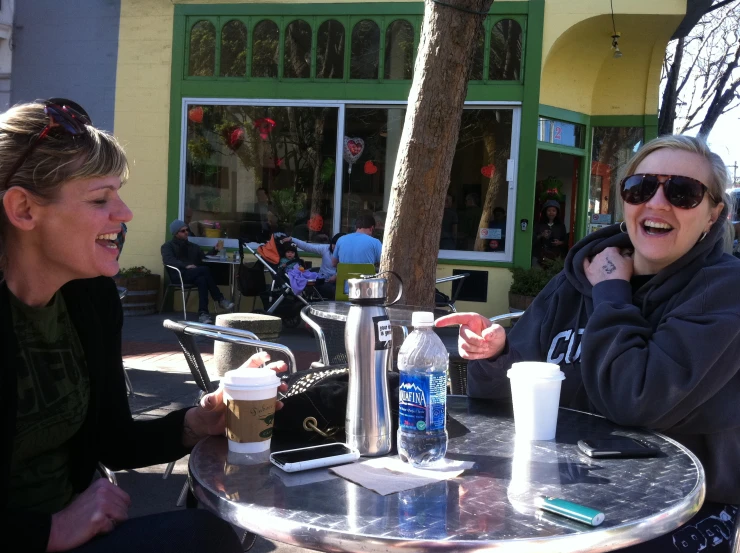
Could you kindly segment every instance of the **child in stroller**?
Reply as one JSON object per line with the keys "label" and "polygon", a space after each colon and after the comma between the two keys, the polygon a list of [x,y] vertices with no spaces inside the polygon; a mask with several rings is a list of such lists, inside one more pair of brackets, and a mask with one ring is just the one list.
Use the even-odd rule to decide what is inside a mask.
{"label": "child in stroller", "polygon": [[[291,287],[287,273],[295,266],[305,267],[305,263],[299,256],[295,244],[284,244],[279,240],[286,235],[281,233],[274,233],[266,243],[253,250],[245,241],[240,240],[240,253],[243,259],[244,247],[253,254],[258,261],[250,268],[242,264],[242,271],[252,279],[262,279],[263,285],[259,295],[264,307],[264,312],[280,317],[287,327],[296,327],[300,322],[300,310],[309,303],[323,300],[312,283],[297,295]],[[271,274],[273,279],[269,289],[264,282],[264,266]],[[240,275],[240,288],[243,280]],[[252,292],[256,291],[253,286]]]}

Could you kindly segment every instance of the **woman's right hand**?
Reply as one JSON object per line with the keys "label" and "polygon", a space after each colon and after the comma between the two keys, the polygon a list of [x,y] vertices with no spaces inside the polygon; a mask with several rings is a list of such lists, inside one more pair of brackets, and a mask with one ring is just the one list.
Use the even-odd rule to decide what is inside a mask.
{"label": "woman's right hand", "polygon": [[469,360],[489,359],[500,354],[505,345],[506,337],[503,327],[476,313],[455,313],[440,318],[435,321],[435,327],[443,327],[456,324],[460,325],[458,344],[459,355],[464,359]]}
{"label": "woman's right hand", "polygon": [[47,548],[47,552],[65,551],[78,547],[88,542],[97,535],[111,532],[117,524],[128,519],[128,510],[130,503],[130,496],[124,491],[107,480],[102,478],[94,482],[64,509],[52,515],[51,529]]}

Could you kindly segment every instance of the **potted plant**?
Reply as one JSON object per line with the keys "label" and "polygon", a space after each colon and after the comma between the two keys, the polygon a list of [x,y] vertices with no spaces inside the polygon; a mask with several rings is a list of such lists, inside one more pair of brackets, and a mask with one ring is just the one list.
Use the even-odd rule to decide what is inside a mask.
{"label": "potted plant", "polygon": [[160,286],[160,275],[156,274],[152,274],[148,268],[141,266],[136,266],[121,270],[114,278],[117,286],[127,290],[127,295],[122,299],[125,316],[133,316],[153,314],[156,310],[157,298]]}
{"label": "potted plant", "polygon": [[511,311],[522,310],[526,310],[533,301],[536,296],[550,281],[555,276],[563,269],[563,259],[551,260],[545,259],[540,267],[523,268],[519,267],[511,269],[512,277],[512,283],[509,292],[509,305]]}

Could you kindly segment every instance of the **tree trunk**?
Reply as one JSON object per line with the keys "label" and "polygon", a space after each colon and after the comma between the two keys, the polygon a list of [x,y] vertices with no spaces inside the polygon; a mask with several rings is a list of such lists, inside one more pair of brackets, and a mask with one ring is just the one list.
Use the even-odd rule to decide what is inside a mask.
{"label": "tree trunk", "polygon": [[402,277],[404,284],[403,303],[431,307],[434,302],[435,277],[445,198],[461,121],[461,116],[481,21],[486,17],[469,11],[488,13],[493,0],[447,0],[448,6],[425,0],[425,12],[406,117],[396,164],[385,230],[381,269],[394,271]]}
{"label": "tree trunk", "polygon": [[667,75],[667,80],[664,91],[659,115],[658,132],[660,136],[674,133],[674,129],[678,96],[678,84],[681,72],[681,66],[683,58],[685,39],[683,37],[678,39],[675,53],[673,61]]}

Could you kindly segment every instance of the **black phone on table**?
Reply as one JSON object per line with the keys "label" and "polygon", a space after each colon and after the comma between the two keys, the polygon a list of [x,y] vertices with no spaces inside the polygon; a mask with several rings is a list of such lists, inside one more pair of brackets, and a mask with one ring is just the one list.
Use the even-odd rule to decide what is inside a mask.
{"label": "black phone on table", "polygon": [[588,456],[594,458],[621,458],[652,457],[656,456],[660,453],[659,449],[645,441],[623,436],[617,436],[608,438],[596,438],[579,440],[577,444],[579,449]]}

